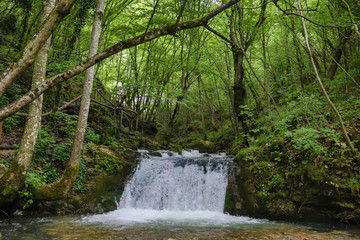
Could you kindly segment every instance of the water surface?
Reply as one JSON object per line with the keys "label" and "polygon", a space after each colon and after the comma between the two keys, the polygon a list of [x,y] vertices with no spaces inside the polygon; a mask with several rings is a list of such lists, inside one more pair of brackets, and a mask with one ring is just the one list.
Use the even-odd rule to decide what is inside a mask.
{"label": "water surface", "polygon": [[138,221],[134,221],[134,217],[140,215],[139,211],[127,209],[123,211],[116,211],[101,215],[76,216],[66,217],[26,218],[20,218],[9,220],[3,220],[0,224],[1,239],[36,239],[40,240],[51,239],[77,240],[94,239],[131,239],[140,240],[147,239],[151,240],[160,239],[164,239],[168,240],[173,239],[185,240],[196,239],[267,239],[299,239],[303,240],[317,239],[321,240],[330,239],[360,239],[360,233],[359,229],[343,226],[342,228],[328,225],[307,224],[307,226],[296,224],[274,222],[263,220],[258,220],[245,217],[237,217],[208,212],[195,212],[187,214],[183,212],[179,215],[175,212],[154,212],[150,211],[139,217]]}

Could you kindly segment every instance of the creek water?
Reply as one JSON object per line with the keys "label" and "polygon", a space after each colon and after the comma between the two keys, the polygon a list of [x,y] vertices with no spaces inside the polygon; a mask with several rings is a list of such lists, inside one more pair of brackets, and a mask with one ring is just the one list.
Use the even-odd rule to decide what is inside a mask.
{"label": "creek water", "polygon": [[360,230],[327,225],[309,224],[298,224],[275,222],[264,219],[255,219],[243,216],[233,216],[223,213],[228,176],[228,166],[232,158],[223,154],[212,155],[206,154],[201,154],[197,151],[183,151],[179,153],[165,151],[159,152],[161,156],[150,156],[147,151],[141,151],[142,157],[131,179],[127,184],[122,195],[117,204],[119,209],[108,213],[96,215],[37,218],[18,218],[0,221],[1,239],[159,239],[360,239]]}

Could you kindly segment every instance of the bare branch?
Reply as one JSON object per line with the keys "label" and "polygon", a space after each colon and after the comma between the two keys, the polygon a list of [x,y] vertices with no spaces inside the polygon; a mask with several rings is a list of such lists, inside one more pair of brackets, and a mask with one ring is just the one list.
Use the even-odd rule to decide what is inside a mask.
{"label": "bare branch", "polygon": [[158,5],[159,0],[156,0],[156,2],[153,8],[153,10],[151,16],[149,20],[146,28],[145,33],[146,34],[148,30],[154,15],[157,7]]}
{"label": "bare branch", "polygon": [[[347,28],[353,26],[351,25],[342,25],[344,26],[336,25],[331,25],[321,24],[314,21],[306,17],[302,14],[292,13],[290,13],[281,8],[278,4],[278,1],[280,0],[273,0],[274,5],[282,12],[286,15],[292,15],[300,17],[308,21],[313,24],[321,27],[332,28]],[[304,10],[300,11],[303,12],[304,12]]]}
{"label": "bare branch", "polygon": [[[82,95],[79,95],[79,96],[73,99],[69,102],[67,102],[62,106],[55,111],[57,111],[61,111],[65,109],[81,98]],[[29,115],[25,113],[16,113],[13,115],[24,117],[28,117]],[[43,117],[44,117],[49,115],[54,112],[54,110],[52,110],[50,111],[45,113],[40,116]]]}
{"label": "bare branch", "polygon": [[213,33],[225,41],[232,45],[235,43],[232,41],[231,40],[220,33],[218,32],[214,29],[207,25],[204,27],[209,30],[209,31]]}
{"label": "bare branch", "polygon": [[347,10],[349,14],[350,19],[357,35],[358,35],[359,38],[360,36],[359,28],[356,22],[353,17],[351,10],[348,4],[345,0],[342,0],[342,1],[346,6]]}

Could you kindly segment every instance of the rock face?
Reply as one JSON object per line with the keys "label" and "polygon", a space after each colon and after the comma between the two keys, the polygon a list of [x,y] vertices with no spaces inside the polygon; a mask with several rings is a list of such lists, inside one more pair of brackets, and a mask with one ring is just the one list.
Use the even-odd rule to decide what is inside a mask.
{"label": "rock face", "polygon": [[335,178],[331,181],[315,181],[308,178],[300,179],[302,187],[299,187],[299,183],[290,178],[284,180],[282,187],[284,190],[275,192],[273,191],[264,192],[267,186],[263,184],[270,180],[263,177],[268,175],[264,172],[267,171],[265,167],[261,173],[254,170],[254,163],[237,158],[237,161],[229,174],[229,183],[226,198],[225,207],[225,211],[231,214],[242,215],[279,220],[296,220],[329,222],[330,221],[341,222],[353,224],[360,224],[360,195],[359,190],[339,184],[340,179]]}
{"label": "rock face", "polygon": [[200,140],[199,144],[198,145],[199,152],[204,153],[216,153],[216,148],[214,144],[210,141],[208,141]]}

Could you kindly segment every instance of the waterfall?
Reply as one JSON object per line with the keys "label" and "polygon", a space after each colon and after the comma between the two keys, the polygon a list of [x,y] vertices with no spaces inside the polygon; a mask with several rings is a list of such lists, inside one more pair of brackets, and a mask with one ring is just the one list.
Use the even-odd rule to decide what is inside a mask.
{"label": "waterfall", "polygon": [[86,216],[81,219],[86,222],[113,224],[124,226],[138,224],[161,224],[169,226],[177,225],[200,226],[227,226],[235,224],[249,224],[260,223],[261,221],[245,217],[231,216],[223,213],[228,177],[228,163],[232,161],[232,157],[221,154],[201,154],[197,151],[184,151],[177,153],[166,151],[156,153],[162,157],[149,156],[152,155],[145,150],[139,151],[142,156],[131,179],[126,185],[123,193],[118,204],[118,209],[105,214]]}
{"label": "waterfall", "polygon": [[119,208],[151,209],[156,210],[164,210],[187,211],[203,210],[223,212],[228,176],[228,159],[221,155],[208,155],[200,154],[196,151],[187,152],[183,151],[181,155],[175,153],[163,152],[161,157],[149,157],[145,152],[132,178],[127,184],[119,204]]}

